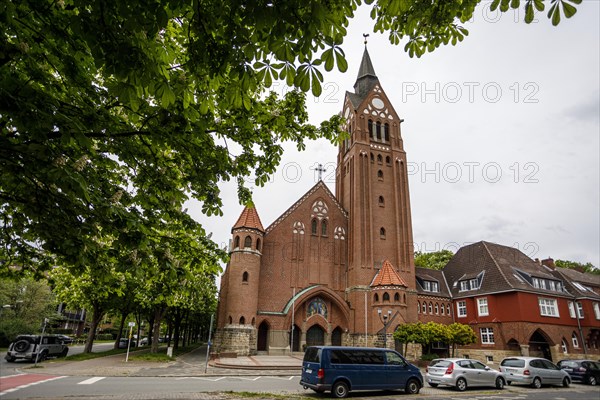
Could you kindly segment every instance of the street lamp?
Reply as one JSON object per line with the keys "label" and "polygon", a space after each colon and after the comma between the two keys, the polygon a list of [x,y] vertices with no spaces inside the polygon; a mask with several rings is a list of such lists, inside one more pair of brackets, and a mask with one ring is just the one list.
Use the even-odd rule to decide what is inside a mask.
{"label": "street lamp", "polygon": [[383,313],[381,309],[378,309],[378,314],[381,321],[383,325],[384,339],[384,348],[387,348],[387,328],[388,326],[391,322],[391,317],[392,311],[388,309],[387,313]]}

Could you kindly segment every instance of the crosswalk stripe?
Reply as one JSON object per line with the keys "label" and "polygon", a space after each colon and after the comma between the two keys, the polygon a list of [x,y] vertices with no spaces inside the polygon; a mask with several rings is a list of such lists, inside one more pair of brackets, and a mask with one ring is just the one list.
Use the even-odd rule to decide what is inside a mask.
{"label": "crosswalk stripe", "polygon": [[83,385],[88,385],[93,384],[103,379],[105,379],[105,377],[93,377],[78,383],[78,384]]}

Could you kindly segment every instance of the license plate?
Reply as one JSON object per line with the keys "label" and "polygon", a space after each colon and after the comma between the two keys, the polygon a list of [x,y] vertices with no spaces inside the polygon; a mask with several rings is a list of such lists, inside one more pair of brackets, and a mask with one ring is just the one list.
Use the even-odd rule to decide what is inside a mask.
{"label": "license plate", "polygon": [[308,374],[312,373],[312,370],[307,368],[305,371],[307,372],[305,373],[310,373]]}

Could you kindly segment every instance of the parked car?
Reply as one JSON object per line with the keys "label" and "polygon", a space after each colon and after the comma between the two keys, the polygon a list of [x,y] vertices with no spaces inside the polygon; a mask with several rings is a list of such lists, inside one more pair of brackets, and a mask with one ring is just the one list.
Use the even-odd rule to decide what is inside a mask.
{"label": "parked car", "polygon": [[426,370],[425,380],[431,387],[444,386],[451,386],[460,391],[465,391],[467,387],[488,386],[502,389],[506,383],[506,379],[502,373],[487,366],[477,360],[457,358],[441,358],[432,360]]}
{"label": "parked car", "polygon": [[600,380],[600,362],[596,362],[592,360],[568,360],[562,360],[558,362],[557,366],[568,373],[573,381],[576,381],[589,384],[593,386],[597,385]]}
{"label": "parked car", "polygon": [[63,343],[68,345],[69,344],[73,343],[73,338],[67,335],[64,335],[60,334],[56,336],[63,342]]}
{"label": "parked car", "polygon": [[145,338],[142,338],[140,342],[140,346],[144,346],[148,345],[149,341],[148,337],[143,337]]}
{"label": "parked car", "polygon": [[423,384],[423,378],[418,368],[407,361],[398,353],[392,350],[376,348],[325,346],[308,347],[304,356],[300,383],[305,389],[309,388],[320,394],[329,390],[334,397],[341,398],[347,397],[350,391],[361,390],[391,390],[400,389],[411,394],[418,394]]}
{"label": "parked car", "polygon": [[531,385],[534,388],[539,388],[543,385],[561,385],[564,387],[569,387],[571,380],[569,374],[547,359],[535,357],[509,357],[502,360],[500,364],[500,371],[504,373],[508,384],[514,383]]}
{"label": "parked car", "polygon": [[[128,347],[128,343],[129,339],[127,338],[122,338],[119,340],[118,347],[120,349],[125,349]],[[137,343],[135,340],[131,339],[131,343],[129,347],[131,348],[136,347]]]}
{"label": "parked car", "polygon": [[19,335],[9,346],[5,359],[9,362],[13,362],[19,359],[34,361],[42,361],[49,357],[65,357],[68,353],[68,348],[57,335],[44,335],[43,337],[39,335]]}

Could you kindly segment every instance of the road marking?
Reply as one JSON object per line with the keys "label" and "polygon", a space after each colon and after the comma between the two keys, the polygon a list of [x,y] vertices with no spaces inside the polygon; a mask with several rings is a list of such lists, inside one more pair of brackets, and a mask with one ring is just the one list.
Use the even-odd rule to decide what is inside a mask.
{"label": "road marking", "polygon": [[199,380],[203,380],[215,382],[225,379],[226,377],[211,378],[197,377],[182,377],[180,378],[176,378],[176,380],[193,379]]}
{"label": "road marking", "polygon": [[[48,382],[64,378],[67,376],[60,376],[48,378],[37,376],[33,376],[34,380],[40,378],[40,380],[17,386],[11,388],[0,392],[0,396],[10,393],[39,384]],[[14,375],[10,377],[21,377],[25,378],[30,374],[22,374],[20,375]],[[4,378],[2,382],[7,382]]]}
{"label": "road marking", "polygon": [[275,376],[262,376],[265,378],[269,378],[281,380],[285,380],[290,381],[295,378],[301,378],[298,376],[291,376],[287,377]]}
{"label": "road marking", "polygon": [[103,379],[105,379],[105,377],[93,377],[78,383],[78,384],[83,385],[88,385],[93,384]]}
{"label": "road marking", "polygon": [[247,378],[238,376],[234,378],[244,380],[251,381],[255,381],[261,378],[260,376],[251,378]]}

